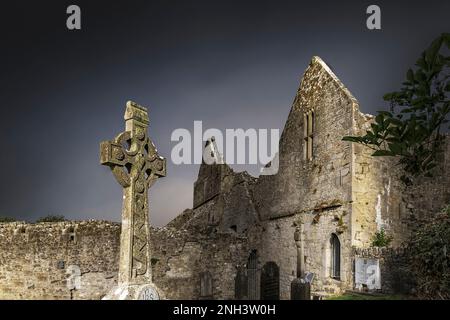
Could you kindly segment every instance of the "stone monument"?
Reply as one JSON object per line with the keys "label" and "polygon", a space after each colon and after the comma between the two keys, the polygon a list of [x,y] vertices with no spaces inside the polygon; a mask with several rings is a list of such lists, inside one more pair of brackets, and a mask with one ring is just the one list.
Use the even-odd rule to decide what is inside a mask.
{"label": "stone monument", "polygon": [[291,286],[291,300],[310,300],[310,291],[311,283],[305,279],[305,272],[304,253],[303,230],[303,221],[298,221],[294,235],[294,239],[296,244],[297,250],[297,278],[292,281]]}
{"label": "stone monument", "polygon": [[166,176],[166,161],[163,157],[159,156],[153,143],[147,135],[147,128],[149,124],[147,109],[133,102],[129,101],[126,106],[125,117],[125,131],[119,134],[114,140],[102,142],[100,146],[100,164],[109,166],[114,176],[123,189],[122,227],[121,232],[118,285],[102,299],[137,300],[160,300],[161,293],[152,282],[149,215],[148,190],[158,178]]}

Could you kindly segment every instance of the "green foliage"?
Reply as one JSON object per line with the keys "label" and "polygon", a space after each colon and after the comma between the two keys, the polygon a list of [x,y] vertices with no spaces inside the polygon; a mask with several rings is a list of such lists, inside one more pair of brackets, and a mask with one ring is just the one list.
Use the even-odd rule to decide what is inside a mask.
{"label": "green foliage", "polygon": [[408,245],[408,253],[409,267],[411,274],[415,279],[417,283],[417,292],[420,298],[437,299],[450,299],[450,258],[449,254],[450,248],[450,219],[449,210],[450,206],[447,206],[442,212],[434,217],[427,223],[422,226],[413,236]]}
{"label": "green foliage", "polygon": [[448,215],[450,215],[450,205],[448,205],[444,207],[442,211],[442,213],[444,213]]}
{"label": "green foliage", "polygon": [[386,234],[384,229],[380,229],[382,230],[376,232],[373,237],[372,240],[372,246],[377,247],[385,247],[389,246],[393,239],[391,236],[389,236]]}
{"label": "green foliage", "polygon": [[66,221],[65,217],[62,215],[48,215],[43,217],[42,217],[36,220],[36,223],[47,222],[57,222]]}
{"label": "green foliage", "polygon": [[450,111],[450,77],[449,73],[450,67],[450,57],[439,53],[450,47],[450,33],[444,33],[432,42],[429,48],[425,50],[417,61],[415,70],[409,69],[406,75],[406,79],[400,91],[388,93],[382,98],[391,104],[390,112],[380,110],[371,126],[364,136],[345,136],[343,140],[361,144],[369,147],[374,150],[372,156],[396,156],[407,174],[413,177],[421,175],[432,176],[432,170],[437,164],[438,157],[442,150],[443,135]]}
{"label": "green foliage", "polygon": [[3,223],[12,222],[16,221],[16,219],[9,217],[0,217],[0,223]]}
{"label": "green foliage", "polygon": [[342,295],[332,296],[328,298],[325,299],[328,300],[406,300],[411,298],[405,295],[399,295],[373,294],[363,293],[349,292],[351,293],[346,293]]}

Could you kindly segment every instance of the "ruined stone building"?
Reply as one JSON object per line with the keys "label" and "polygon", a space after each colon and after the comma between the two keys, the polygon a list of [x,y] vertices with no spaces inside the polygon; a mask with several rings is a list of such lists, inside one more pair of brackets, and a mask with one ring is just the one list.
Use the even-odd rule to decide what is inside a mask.
{"label": "ruined stone building", "polygon": [[[279,169],[278,174],[253,177],[245,172],[234,172],[227,164],[201,165],[194,187],[193,208],[185,211],[164,227],[152,229],[152,264],[154,281],[168,299],[290,299],[291,282],[296,278],[297,250],[294,234],[302,224],[305,270],[314,274],[311,293],[318,295],[335,294],[358,286],[356,260],[360,258],[371,259],[380,264],[380,282],[372,288],[386,290],[391,288],[389,270],[383,267],[383,252],[371,247],[373,234],[383,228],[393,238],[392,247],[398,248],[421,221],[450,201],[450,143],[446,142],[446,149],[436,178],[426,179],[407,189],[399,179],[399,170],[393,159],[371,157],[371,151],[361,146],[342,141],[342,136],[362,134],[369,127],[372,116],[361,114],[357,101],[325,63],[319,57],[314,57],[302,78],[279,143]],[[26,298],[97,299],[102,297],[117,280],[119,224],[92,221],[52,223],[32,225],[19,223],[0,224],[0,298]],[[67,288],[67,277],[80,280]],[[79,269],[67,270],[74,265]]]}

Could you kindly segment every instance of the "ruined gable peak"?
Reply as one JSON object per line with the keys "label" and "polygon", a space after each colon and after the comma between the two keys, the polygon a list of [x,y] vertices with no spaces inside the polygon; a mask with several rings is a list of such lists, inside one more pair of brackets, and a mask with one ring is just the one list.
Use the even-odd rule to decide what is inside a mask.
{"label": "ruined gable peak", "polygon": [[[205,147],[203,153],[204,157],[207,155],[212,159],[215,164],[224,164],[223,158],[217,146],[214,135],[212,137],[207,140],[205,144]],[[202,161],[204,164],[204,158],[203,161]]]}
{"label": "ruined gable peak", "polygon": [[202,163],[199,168],[198,181],[212,176],[216,176],[221,169],[223,168],[231,170],[228,165],[224,163],[223,157],[218,148],[214,137],[211,137],[206,141],[205,146],[202,152]]}
{"label": "ruined gable peak", "polygon": [[221,192],[223,179],[228,175],[232,175],[233,171],[228,165],[224,163],[223,158],[217,147],[214,137],[212,137],[206,141],[204,150],[203,151],[203,158],[202,163],[200,166],[197,180],[194,184],[194,199],[193,208],[195,208],[210,200],[216,196]]}
{"label": "ruined gable peak", "polygon": [[331,68],[318,56],[313,56],[310,63],[303,76],[294,103],[294,109],[298,110],[300,107],[309,108],[314,106],[327,85],[331,82],[342,92],[345,97],[351,101],[355,105],[359,105],[356,99],[335,74]]}

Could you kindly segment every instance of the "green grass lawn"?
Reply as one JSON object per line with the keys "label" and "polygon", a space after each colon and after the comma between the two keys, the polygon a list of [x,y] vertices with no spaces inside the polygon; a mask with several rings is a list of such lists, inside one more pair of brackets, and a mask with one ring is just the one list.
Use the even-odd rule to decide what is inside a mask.
{"label": "green grass lawn", "polygon": [[337,296],[333,296],[326,299],[327,300],[405,300],[409,299],[408,297],[400,295],[387,295],[377,294],[349,293],[345,293],[345,294]]}

